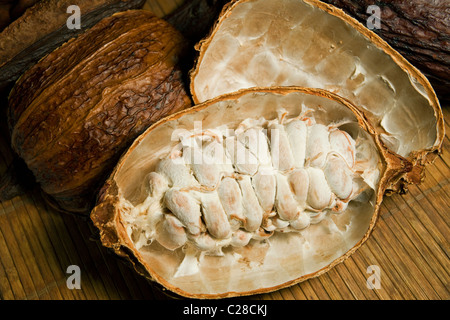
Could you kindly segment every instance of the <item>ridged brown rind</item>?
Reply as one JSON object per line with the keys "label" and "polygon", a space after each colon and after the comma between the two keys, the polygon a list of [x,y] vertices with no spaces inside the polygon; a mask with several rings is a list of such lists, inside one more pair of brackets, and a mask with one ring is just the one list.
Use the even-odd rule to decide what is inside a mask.
{"label": "ridged brown rind", "polygon": [[165,21],[144,10],[133,10],[115,14],[101,21],[86,32],[47,55],[20,78],[11,92],[9,99],[9,123],[14,151],[24,160],[45,193],[51,196],[62,210],[73,212],[88,212],[95,196],[95,189],[102,183],[120,155],[136,136],[146,129],[149,125],[170,113],[178,111],[192,104],[187,95],[177,65],[185,44],[183,37]]}
{"label": "ridged brown rind", "polygon": [[[85,31],[100,20],[117,12],[133,9],[141,8],[146,0],[80,0],[76,1],[68,0],[41,0],[27,10],[18,18],[6,27],[0,34],[0,89],[12,83],[24,72],[46,54],[52,51],[71,38]],[[80,21],[81,29],[69,29],[65,23],[70,16],[67,10],[70,5],[79,5],[81,16]]]}
{"label": "ridged brown rind", "polygon": [[[196,65],[191,71],[191,93],[196,104],[218,95],[253,86],[285,86],[296,85],[330,90],[348,99],[363,111],[382,137],[384,145],[400,157],[410,161],[410,172],[404,174],[391,189],[401,192],[411,183],[418,183],[424,179],[424,165],[433,161],[440,152],[445,134],[442,110],[434,90],[425,76],[379,36],[337,7],[315,0],[284,0],[278,1],[266,0],[237,0],[225,6],[210,35],[197,44],[199,55]],[[252,15],[252,8],[257,6],[256,14]]]}
{"label": "ridged brown rind", "polygon": [[[402,161],[381,146],[380,138],[362,113],[348,101],[330,92],[324,90],[296,87],[273,87],[269,88],[251,88],[217,97],[183,111],[171,115],[157,122],[137,138],[120,160],[99,194],[97,204],[90,216],[94,225],[99,231],[102,244],[130,262],[139,274],[182,296],[193,298],[210,299],[249,295],[277,290],[320,275],[326,272],[355,252],[368,238],[375,225],[385,189],[398,174],[407,170],[408,162]],[[211,274],[200,275],[199,280],[204,278],[212,292],[195,292],[196,283],[185,283],[182,288],[168,280],[158,263],[163,264],[165,270],[170,270],[174,267],[170,261],[179,259],[180,252],[165,252],[156,246],[153,261],[149,250],[137,250],[127,232],[126,222],[123,220],[124,198],[133,198],[133,190],[139,187],[140,179],[155,166],[154,162],[166,152],[170,152],[170,146],[163,142],[170,139],[170,131],[179,128],[185,128],[187,117],[202,119],[204,128],[209,126],[211,122],[235,125],[238,120],[245,116],[231,111],[226,120],[221,117],[215,117],[219,103],[225,109],[233,108],[228,102],[239,105],[247,97],[256,96],[267,102],[261,104],[260,110],[254,104],[251,108],[255,120],[262,114],[275,114],[274,106],[266,101],[274,102],[276,98],[296,94],[303,96],[311,96],[308,101],[312,104],[328,99],[350,109],[358,121],[360,127],[372,136],[382,159],[383,167],[379,185],[376,186],[374,203],[369,212],[359,212],[367,217],[366,222],[350,224],[348,228],[362,228],[358,233],[361,237],[350,248],[327,264],[299,277],[292,276],[289,280],[275,285],[265,286],[266,280],[275,274],[266,273],[246,279],[234,278],[235,274],[229,271],[225,261],[222,267],[221,279],[231,285],[243,281],[247,283],[242,285],[246,288],[239,291],[233,290],[214,292],[215,281],[207,281]],[[258,269],[258,263],[247,261],[248,266],[242,266],[249,275],[253,273],[252,266]],[[334,245],[324,237],[323,242],[311,243],[312,246],[323,246]],[[286,252],[287,256],[277,256],[278,261],[297,261]],[[251,256],[258,256],[258,249],[252,247],[246,252]],[[267,258],[263,263],[278,263]],[[159,251],[162,259],[157,263],[158,258]],[[218,274],[212,265],[213,274]],[[237,120],[232,119],[232,114],[236,115]],[[297,264],[305,264],[303,260]],[[250,113],[247,108],[245,113]],[[272,246],[277,246],[275,241]],[[189,124],[193,119],[189,118]],[[262,284],[257,286],[258,281]]]}

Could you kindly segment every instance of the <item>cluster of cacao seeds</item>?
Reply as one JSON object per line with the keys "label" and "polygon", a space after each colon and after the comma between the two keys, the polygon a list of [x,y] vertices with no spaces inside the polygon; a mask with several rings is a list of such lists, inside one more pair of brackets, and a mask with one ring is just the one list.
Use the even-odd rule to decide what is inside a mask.
{"label": "cluster of cacao seeds", "polygon": [[160,160],[155,170],[147,175],[140,191],[142,202],[134,206],[129,204],[124,219],[129,221],[129,234],[139,248],[150,243],[155,239],[168,250],[175,250],[190,242],[199,250],[212,255],[222,255],[222,248],[227,246],[240,247],[247,245],[251,239],[266,240],[276,232],[297,232],[319,222],[328,214],[342,212],[352,200],[371,188],[360,175],[374,171],[378,164],[365,150],[371,150],[366,140],[359,137],[354,138],[346,131],[338,128],[346,123],[325,125],[316,122],[310,109],[297,117],[289,117],[284,111],[279,118],[268,121],[264,119],[246,119],[233,131],[224,126],[208,130],[196,129],[191,131],[183,130],[175,131],[172,138],[179,138],[179,143],[166,158]]}

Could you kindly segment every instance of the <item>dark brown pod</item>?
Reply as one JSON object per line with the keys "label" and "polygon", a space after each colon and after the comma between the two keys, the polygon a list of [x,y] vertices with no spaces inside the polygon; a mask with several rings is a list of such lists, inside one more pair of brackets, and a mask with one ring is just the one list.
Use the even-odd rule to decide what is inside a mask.
{"label": "dark brown pod", "polygon": [[191,102],[186,93],[177,64],[184,47],[184,39],[171,25],[146,10],[133,10],[115,14],[103,20],[87,31],[49,54],[31,68],[18,80],[9,97],[9,124],[13,149],[25,162],[46,194],[50,195],[60,209],[71,212],[87,212],[94,200],[96,188],[124,150],[133,139],[151,124],[165,115],[190,106]]}
{"label": "dark brown pod", "polygon": [[[5,28],[0,34],[0,89],[5,88],[8,84],[12,83],[25,71],[46,54],[52,51],[71,38],[85,31],[100,20],[117,12],[142,7],[145,0],[41,0],[27,10]],[[66,9],[71,5],[79,5],[81,16],[80,22],[81,29],[69,29],[65,23],[70,16]]]}
{"label": "dark brown pod", "polygon": [[424,73],[429,79],[442,103],[450,103],[450,75],[448,71],[450,67],[450,48],[449,44],[450,34],[450,27],[449,2],[445,0],[428,1],[424,0],[402,1],[392,1],[388,0],[375,2],[370,0],[357,1],[341,0],[322,0],[343,9],[347,13],[365,24],[372,12],[367,10],[368,6],[375,4],[380,8],[380,29],[372,29],[410,62]]}

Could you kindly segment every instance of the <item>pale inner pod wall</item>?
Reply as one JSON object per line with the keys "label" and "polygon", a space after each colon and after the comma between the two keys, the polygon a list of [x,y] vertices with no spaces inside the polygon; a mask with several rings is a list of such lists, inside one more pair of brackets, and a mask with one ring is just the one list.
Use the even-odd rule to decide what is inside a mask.
{"label": "pale inner pod wall", "polygon": [[430,88],[425,89],[423,84],[425,80],[418,81],[412,73],[413,67],[404,68],[406,61],[397,54],[388,54],[384,51],[387,46],[375,43],[374,36],[367,32],[363,35],[355,26],[355,22],[350,22],[334,15],[338,10],[328,13],[315,1],[285,0],[256,0],[252,1],[241,1],[230,8],[219,21],[211,36],[202,43],[197,69],[193,70],[191,89],[196,102],[201,102],[222,94],[232,92],[241,88],[295,85],[330,90],[346,98],[367,111],[367,115],[379,132],[386,145],[393,151],[406,158],[412,152],[434,147],[438,142],[437,116],[431,105],[439,106]]}
{"label": "pale inner pod wall", "polygon": [[[357,118],[353,112],[341,104],[331,99],[301,92],[292,92],[281,94],[270,92],[252,92],[235,98],[219,100],[194,112],[184,112],[181,117],[175,115],[165,122],[155,125],[135,142],[128,153],[119,164],[113,177],[118,189],[117,220],[128,232],[124,240],[155,280],[178,293],[190,296],[214,296],[261,292],[288,285],[324,271],[331,265],[336,263],[352,250],[367,237],[375,221],[382,190],[379,190],[380,180],[385,169],[383,158],[371,136],[359,127]],[[205,254],[193,247],[188,245],[171,250],[166,249],[156,241],[149,241],[148,244],[138,246],[130,230],[137,225],[135,218],[144,221],[156,212],[150,210],[130,218],[129,212],[143,201],[141,190],[146,175],[156,170],[160,159],[168,157],[179,142],[172,135],[175,130],[193,130],[195,121],[201,121],[203,131],[225,125],[233,130],[246,119],[277,119],[281,109],[293,116],[300,114],[305,106],[312,109],[313,118],[315,122],[326,126],[345,123],[342,130],[350,130],[349,134],[365,141],[366,150],[356,149],[358,157],[370,159],[371,164],[375,163],[371,169],[374,174],[368,177],[366,182],[373,186],[360,198],[350,201],[346,209],[338,213],[328,212],[320,222],[311,225],[298,232],[276,232],[269,239],[260,241],[252,240],[246,245],[238,248],[230,246],[223,247],[220,255]]]}

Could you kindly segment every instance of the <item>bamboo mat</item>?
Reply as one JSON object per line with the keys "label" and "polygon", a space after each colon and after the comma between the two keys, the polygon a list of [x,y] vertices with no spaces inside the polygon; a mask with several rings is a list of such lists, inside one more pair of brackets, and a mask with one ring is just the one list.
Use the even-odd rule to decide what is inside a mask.
{"label": "bamboo mat", "polygon": [[[411,186],[407,194],[386,197],[382,205],[380,218],[370,238],[348,259],[320,277],[271,293],[247,297],[254,300],[335,299],[388,300],[417,299],[421,300],[440,299],[446,300],[450,298],[449,288],[450,270],[449,255],[450,153],[450,110],[447,106],[444,110],[447,135],[444,142],[443,154],[426,169],[426,179],[419,186]],[[36,189],[26,194],[0,204],[0,299],[106,300],[133,299],[151,299],[166,300],[172,298],[158,287],[147,282],[91,238],[92,234],[88,221],[69,215],[58,213],[47,206],[40,194]],[[161,17],[184,1],[161,1],[148,1],[145,7]],[[78,265],[81,271],[81,289],[68,289],[66,282],[71,273],[66,273],[69,265]],[[0,174],[12,160],[7,140],[0,136]],[[368,289],[367,282],[372,273],[366,270],[371,265],[379,266],[380,273],[380,289]]]}

